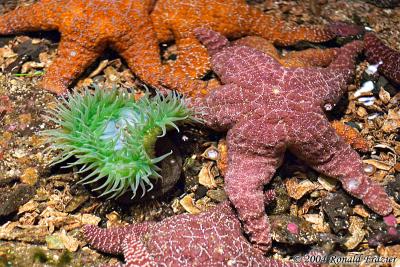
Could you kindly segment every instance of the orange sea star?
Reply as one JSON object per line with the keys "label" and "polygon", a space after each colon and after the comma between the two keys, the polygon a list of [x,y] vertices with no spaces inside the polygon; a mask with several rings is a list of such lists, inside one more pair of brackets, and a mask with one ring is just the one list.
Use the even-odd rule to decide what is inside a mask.
{"label": "orange sea star", "polygon": [[254,48],[263,52],[271,56],[276,60],[282,65],[286,67],[310,67],[314,66],[327,67],[333,60],[336,56],[337,52],[336,48],[321,49],[317,49],[311,48],[305,50],[299,51],[291,51],[282,56],[271,42],[261,37],[255,36],[248,36],[237,40],[233,44],[240,45],[245,45]]}
{"label": "orange sea star", "polygon": [[151,14],[151,18],[159,41],[164,42],[175,40],[178,50],[178,58],[168,69],[177,77],[185,77],[189,76],[195,79],[203,76],[210,68],[209,57],[206,49],[199,42],[195,37],[193,32],[195,28],[205,26],[214,30],[230,38],[236,38],[248,35],[253,35],[263,37],[274,44],[283,46],[292,45],[300,41],[323,42],[333,38],[340,34],[342,28],[347,28],[348,26],[344,24],[334,24],[333,27],[317,27],[305,26],[289,27],[286,22],[275,17],[267,14],[258,9],[247,4],[245,0],[191,0],[187,1],[175,0],[158,0]]}
{"label": "orange sea star", "polygon": [[132,71],[145,82],[153,86],[164,85],[168,86],[171,82],[175,86],[188,86],[180,76],[180,82],[172,81],[174,78],[162,71],[162,66],[160,58],[158,43],[149,15],[150,10],[154,4],[153,0],[117,0],[113,1],[93,0],[42,0],[32,5],[20,7],[0,17],[0,34],[4,35],[30,31],[47,30],[57,30],[62,34],[57,57],[47,71],[42,81],[43,88],[59,94],[67,91],[67,87],[90,65],[94,62],[107,47],[113,48],[124,58]]}

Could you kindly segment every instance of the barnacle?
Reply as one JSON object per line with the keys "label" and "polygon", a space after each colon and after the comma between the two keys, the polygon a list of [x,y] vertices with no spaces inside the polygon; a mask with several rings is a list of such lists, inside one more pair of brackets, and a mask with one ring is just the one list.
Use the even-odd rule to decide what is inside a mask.
{"label": "barnacle", "polygon": [[95,87],[94,93],[87,89],[82,93],[69,94],[67,98],[62,99],[55,108],[51,110],[48,118],[60,127],[42,132],[47,138],[50,151],[60,150],[59,155],[53,160],[52,165],[63,162],[74,156],[78,159],[66,167],[81,166],[78,173],[89,173],[80,183],[86,184],[104,181],[100,187],[93,189],[102,191],[101,196],[106,195],[110,198],[119,197],[130,189],[134,197],[140,185],[143,195],[153,188],[153,181],[159,177],[157,164],[173,152],[155,158],[155,150],[154,146],[157,138],[165,135],[167,130],[173,127],[178,130],[176,122],[192,119],[192,113],[185,105],[184,99],[174,93],[164,96],[157,94],[152,99],[148,93],[137,101],[126,91],[120,91],[115,88],[109,90],[105,90]]}

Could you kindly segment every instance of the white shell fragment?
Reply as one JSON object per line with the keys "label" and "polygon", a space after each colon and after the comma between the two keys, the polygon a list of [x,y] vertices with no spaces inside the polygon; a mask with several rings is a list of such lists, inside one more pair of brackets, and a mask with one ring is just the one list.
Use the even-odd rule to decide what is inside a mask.
{"label": "white shell fragment", "polygon": [[358,97],[358,101],[362,103],[365,106],[372,106],[376,100],[376,98],[374,97],[360,97],[359,99]]}
{"label": "white shell fragment", "polygon": [[354,97],[358,98],[359,97],[364,93],[367,93],[372,91],[375,87],[373,82],[371,81],[367,81],[362,84],[361,88],[357,90],[354,94]]}
{"label": "white shell fragment", "polygon": [[376,73],[377,72],[380,65],[384,63],[381,60],[380,62],[376,63],[378,64],[368,65],[368,67],[365,71],[367,74],[372,75]]}

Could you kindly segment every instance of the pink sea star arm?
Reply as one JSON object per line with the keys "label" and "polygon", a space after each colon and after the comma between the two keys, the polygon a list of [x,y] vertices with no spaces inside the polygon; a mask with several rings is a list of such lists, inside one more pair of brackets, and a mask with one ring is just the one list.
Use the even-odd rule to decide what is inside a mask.
{"label": "pink sea star arm", "polygon": [[147,267],[156,266],[155,262],[138,236],[134,234],[129,234],[124,240],[122,244],[123,251],[124,257],[126,262],[125,267]]}
{"label": "pink sea star arm", "polygon": [[67,91],[69,86],[75,78],[83,72],[86,68],[92,64],[105,48],[100,47],[92,48],[87,46],[83,40],[78,42],[75,40],[67,40],[66,38],[62,38],[58,50],[58,55],[47,70],[41,82],[42,88],[60,94]]}
{"label": "pink sea star arm", "polygon": [[289,145],[290,150],[316,170],[336,179],[340,180],[345,190],[354,196],[360,199],[368,206],[377,213],[381,215],[386,215],[390,213],[392,209],[390,200],[382,187],[375,183],[364,173],[361,159],[357,153],[337,135],[323,114],[310,114],[306,117],[300,118],[293,118],[293,120],[299,119],[301,130],[296,131],[291,135]]}
{"label": "pink sea star arm", "polygon": [[133,224],[126,226],[107,229],[103,229],[99,227],[92,225],[88,225],[84,226],[83,231],[85,237],[92,247],[106,253],[117,254],[123,254],[123,242],[128,235],[133,233],[139,236],[143,234],[148,231],[149,227],[152,223],[145,222],[143,223]]}
{"label": "pink sea star arm", "polygon": [[[229,168],[225,178],[225,189],[231,201],[236,208],[240,219],[244,224],[245,231],[250,235],[250,240],[256,244],[256,246],[262,250],[267,251],[271,245],[270,228],[268,219],[265,212],[265,204],[263,194],[263,186],[268,183],[281,163],[285,148],[283,144],[284,132],[283,128],[268,123],[268,120],[260,118],[255,125],[253,121],[238,124],[228,132],[227,140],[229,144],[228,157],[228,164]],[[263,141],[259,140],[259,136],[263,136]]]}
{"label": "pink sea star arm", "polygon": [[224,85],[217,88],[213,91],[205,98],[198,98],[191,104],[194,108],[199,110],[198,118],[204,120],[204,121],[208,127],[222,131],[225,131],[233,126],[237,122],[237,118],[239,115],[237,111],[239,110],[242,112],[246,110],[250,111],[250,108],[243,102],[237,101],[241,96],[240,92],[242,91],[240,87],[234,84],[230,84],[228,85]]}
{"label": "pink sea star arm", "polygon": [[[57,17],[52,14],[54,14],[52,8],[48,4],[55,1],[53,0],[46,0],[34,4],[27,7],[20,7],[0,17],[0,34],[11,34],[19,32],[41,30],[54,30],[58,29],[59,22]],[[33,13],[36,16],[32,16]]]}
{"label": "pink sea star arm", "polygon": [[[324,107],[324,110],[330,110],[339,100],[347,89],[348,82],[353,78],[355,69],[355,62],[357,55],[363,50],[363,43],[359,41],[353,41],[340,48],[337,56],[327,68],[323,69],[315,68],[294,70],[291,72],[304,72],[302,75],[303,77],[298,86],[308,85],[307,86],[315,89],[308,91],[311,98],[316,100],[321,107]],[[308,92],[304,92],[305,95]]]}
{"label": "pink sea star arm", "polygon": [[367,33],[364,38],[365,44],[365,54],[369,62],[373,64],[382,63],[379,67],[379,71],[384,75],[395,83],[400,84],[400,51],[396,51],[385,45],[375,34],[371,33]]}

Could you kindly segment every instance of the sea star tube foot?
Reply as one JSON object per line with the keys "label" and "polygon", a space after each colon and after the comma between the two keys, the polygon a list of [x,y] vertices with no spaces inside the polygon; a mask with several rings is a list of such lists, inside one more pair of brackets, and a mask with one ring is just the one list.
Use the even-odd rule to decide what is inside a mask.
{"label": "sea star tube foot", "polygon": [[261,249],[268,250],[270,242],[268,219],[264,211],[263,186],[270,181],[276,169],[280,166],[285,151],[289,150],[315,169],[342,182],[344,188],[351,194],[360,199],[378,214],[385,215],[392,211],[391,203],[383,188],[376,184],[363,172],[362,161],[356,152],[337,135],[323,112],[333,107],[345,92],[354,74],[356,55],[363,50],[363,42],[354,41],[339,49],[338,55],[328,68],[285,68],[270,56],[247,46],[230,45],[223,41],[225,37],[209,29],[196,29],[196,35],[204,45],[213,44],[211,48],[212,54],[211,61],[213,69],[224,84],[202,99],[198,98],[189,104],[203,111],[199,116],[209,127],[221,131],[227,131],[228,155],[228,169],[225,179],[225,188],[228,196],[237,210],[251,241]]}
{"label": "sea star tube foot", "polygon": [[[240,223],[228,201],[227,201],[210,210],[197,215],[183,214],[174,216],[159,222],[144,223],[109,229],[101,229],[96,226],[88,225],[83,228],[84,235],[92,247],[101,251],[114,254],[124,254],[126,266],[256,266],[291,267],[314,266],[318,264],[302,263],[296,263],[271,259],[266,258],[260,251],[252,247],[243,235]],[[309,254],[322,255],[317,251],[313,251]]]}

